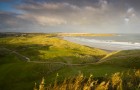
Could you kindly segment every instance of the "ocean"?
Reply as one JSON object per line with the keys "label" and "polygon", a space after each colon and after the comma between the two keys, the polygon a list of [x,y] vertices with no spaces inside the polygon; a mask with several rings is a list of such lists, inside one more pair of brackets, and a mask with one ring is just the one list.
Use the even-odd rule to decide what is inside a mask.
{"label": "ocean", "polygon": [[140,34],[117,34],[113,36],[92,36],[94,37],[88,36],[72,37],[64,37],[64,39],[69,41],[84,45],[92,47],[101,48],[99,49],[114,50],[127,50],[136,49],[140,49]]}

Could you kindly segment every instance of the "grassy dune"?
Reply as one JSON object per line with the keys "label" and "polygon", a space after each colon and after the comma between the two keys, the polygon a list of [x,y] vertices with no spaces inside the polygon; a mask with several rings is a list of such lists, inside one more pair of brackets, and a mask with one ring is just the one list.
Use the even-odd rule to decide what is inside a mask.
{"label": "grassy dune", "polygon": [[56,37],[57,35],[40,34],[36,35],[32,34],[30,34],[26,36],[15,37],[13,36],[0,38],[0,90],[32,90],[36,81],[38,85],[39,84],[42,77],[45,77],[47,86],[48,85],[54,82],[57,73],[58,73],[60,77],[59,76],[58,82],[62,82],[65,78],[67,78],[71,76],[75,76],[79,74],[79,72],[83,73],[86,76],[90,76],[88,75],[93,74],[94,77],[98,78],[102,78],[106,74],[109,76],[116,72],[121,72],[135,69],[140,69],[139,65],[140,63],[140,55],[139,57],[140,50],[134,50],[122,51],[110,53],[107,52],[96,48],[92,48],[66,41],[58,37]]}
{"label": "grassy dune", "polygon": [[58,33],[57,36],[112,36],[116,34],[98,34],[86,33]]}
{"label": "grassy dune", "polygon": [[126,50],[122,51],[119,51],[108,54],[108,55],[99,61],[100,62],[103,64],[104,63],[105,64],[109,64],[119,66],[133,68],[140,68],[140,50]]}

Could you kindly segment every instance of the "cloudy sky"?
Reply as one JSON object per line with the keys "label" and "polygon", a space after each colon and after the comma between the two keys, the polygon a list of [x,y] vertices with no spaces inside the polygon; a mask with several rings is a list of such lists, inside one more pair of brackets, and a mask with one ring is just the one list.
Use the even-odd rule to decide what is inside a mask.
{"label": "cloudy sky", "polygon": [[99,33],[140,33],[140,0],[0,0],[0,32],[80,32]]}

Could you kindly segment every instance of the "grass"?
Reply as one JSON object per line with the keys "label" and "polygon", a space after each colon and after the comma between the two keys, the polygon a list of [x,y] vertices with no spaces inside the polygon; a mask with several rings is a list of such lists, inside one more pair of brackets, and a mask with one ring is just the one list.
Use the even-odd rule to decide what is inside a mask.
{"label": "grass", "polygon": [[[44,77],[48,79],[46,80],[47,84],[48,84],[52,83],[55,79],[57,72],[59,75],[59,82],[63,81],[64,79],[69,77],[71,76],[75,76],[79,74],[79,72],[85,73],[83,74],[86,76],[93,74],[94,77],[102,78],[105,74],[111,75],[111,74],[119,71],[119,72],[123,71],[127,71],[129,68],[116,67],[110,66],[93,66],[95,65],[87,66],[73,66],[69,67],[63,66],[59,64],[53,64],[49,65],[47,64],[42,65],[44,64],[27,63],[11,63],[9,64],[5,64],[0,66],[0,74],[1,72],[0,79],[0,89],[3,90],[31,90],[33,88],[34,82],[40,82],[40,78]],[[17,88],[19,89],[16,89]]]}
{"label": "grass", "polygon": [[[55,71],[60,69],[60,68],[64,66],[57,64],[54,65],[50,64],[52,65],[45,64],[29,63],[11,63],[9,64],[4,64],[0,66],[0,82],[1,80],[0,85],[0,89],[3,90],[31,90],[33,86],[33,84],[34,82],[39,80],[41,77],[46,76],[51,73]],[[26,86],[23,85],[26,84]],[[20,89],[15,89],[18,88]]]}
{"label": "grass", "polygon": [[104,77],[105,73],[106,74],[109,76],[114,73],[116,72],[120,72],[129,70],[129,68],[118,67],[109,65],[89,65],[85,66],[71,66],[63,68],[57,71],[46,76],[45,75],[46,81],[47,85],[48,84],[54,81],[55,79],[56,74],[58,73],[59,75],[59,81],[65,80],[64,79],[69,77],[78,75],[79,73],[80,72],[84,74],[85,76],[89,76],[91,74],[95,77],[101,78]]}
{"label": "grass", "polygon": [[13,53],[6,50],[2,48],[0,48],[0,65],[2,64],[11,63],[20,62],[22,61],[18,59],[20,58],[18,57],[14,54]]}
{"label": "grass", "polygon": [[[45,78],[43,78],[39,86],[39,90],[139,90],[140,88],[140,70],[135,71],[134,69],[133,73],[127,72],[128,73],[121,72],[117,72],[108,77],[109,76],[104,76],[104,78],[96,79],[94,77],[91,73],[90,76],[87,77],[80,73],[79,75],[64,79],[61,83],[59,81],[58,83],[59,75],[57,74],[55,79],[53,85],[47,85],[45,82]],[[37,86],[35,84],[34,90],[38,90]]]}
{"label": "grass", "polygon": [[139,56],[140,54],[140,50],[125,50],[123,51],[118,51],[114,53],[112,53],[108,55],[101,60],[102,63],[107,64],[115,65],[120,66],[132,68],[140,68],[140,64],[139,66],[140,62],[140,56]]}
{"label": "grass", "polygon": [[[107,54],[107,52],[94,48],[94,49],[77,44],[66,41],[59,38],[53,37],[51,38],[44,35],[39,35],[41,36],[35,36],[30,38],[28,37],[11,37],[5,38],[5,41],[2,37],[1,44],[1,46],[3,46],[7,48],[15,51],[23,55],[28,57],[32,60],[41,60],[46,61],[44,60],[51,61],[59,61],[66,62],[69,61],[64,58],[68,58],[70,62],[77,63],[79,62],[79,58],[83,60],[83,62],[96,62],[96,60],[101,58]],[[6,43],[3,43],[4,42]]]}
{"label": "grass", "polygon": [[[29,34],[29,35],[22,37],[24,36],[16,37],[8,37],[0,38],[0,90],[32,90],[35,82],[40,83],[40,79],[43,77],[47,78],[46,79],[46,84],[50,85],[49,84],[54,82],[57,72],[59,75],[58,82],[63,82],[64,79],[73,76],[77,76],[80,72],[84,74],[87,78],[91,73],[96,78],[103,78],[106,73],[109,76],[116,72],[125,72],[129,70],[132,71],[134,68],[139,69],[140,59],[140,55],[139,57],[140,50],[134,50],[122,51],[110,53],[108,55],[108,52],[95,48],[91,48],[63,40],[62,38],[56,37],[58,35],[39,34],[35,35],[33,34]],[[28,61],[24,58],[27,57],[32,61],[38,61],[36,62],[26,62]],[[48,63],[42,63],[44,62],[50,62]],[[93,63],[90,66],[89,63]],[[67,64],[62,64],[60,63],[65,63]],[[78,64],[79,65],[74,65],[74,64]],[[55,63],[57,62],[61,62],[59,63]]]}

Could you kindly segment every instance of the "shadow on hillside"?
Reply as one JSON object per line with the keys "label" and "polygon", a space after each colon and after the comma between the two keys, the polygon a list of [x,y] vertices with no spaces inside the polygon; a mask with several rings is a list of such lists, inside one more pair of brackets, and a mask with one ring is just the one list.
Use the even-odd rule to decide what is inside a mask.
{"label": "shadow on hillside", "polygon": [[[11,59],[11,61],[15,59],[19,58],[19,60],[26,61],[30,59],[40,59],[42,58],[38,58],[40,57],[38,56],[42,54],[38,51],[41,50],[49,50],[50,46],[53,46],[51,45],[45,45],[31,44],[3,44],[5,45],[1,44],[0,45],[0,56],[1,60],[6,58],[6,61],[8,58],[10,62]],[[10,58],[9,56],[10,54]]]}

